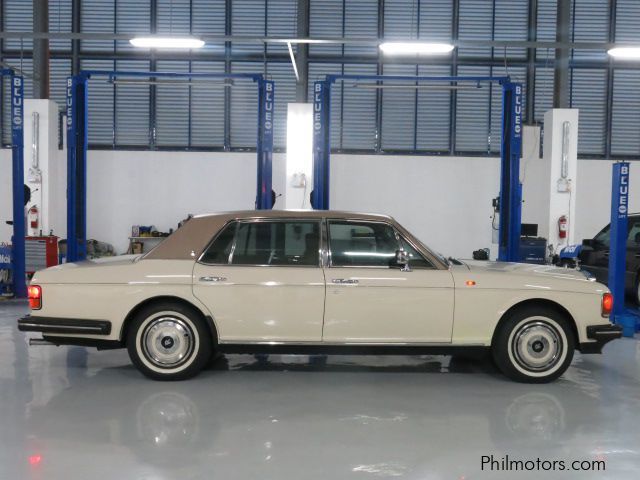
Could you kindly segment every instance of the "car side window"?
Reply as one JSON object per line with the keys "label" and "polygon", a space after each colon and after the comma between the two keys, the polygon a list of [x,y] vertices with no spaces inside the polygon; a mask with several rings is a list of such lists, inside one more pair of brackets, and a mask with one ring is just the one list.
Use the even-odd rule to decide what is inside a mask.
{"label": "car side window", "polygon": [[220,232],[204,253],[200,260],[202,263],[209,264],[227,264],[229,260],[229,256],[232,248],[237,224],[237,222],[231,222]]}
{"label": "car side window", "polygon": [[409,257],[409,264],[410,268],[428,268],[432,269],[435,268],[433,264],[422,256],[414,247],[403,238],[401,236],[401,244],[403,249],[408,253]]}
{"label": "car side window", "polygon": [[389,225],[383,223],[346,221],[329,221],[329,238],[331,253],[331,262],[332,266],[380,267],[387,268],[395,266],[395,255],[400,245],[394,229]]}
{"label": "car side window", "polygon": [[312,266],[319,267],[319,257],[320,221],[258,221],[256,222],[240,222],[237,232],[231,261],[233,265]]}
{"label": "car side window", "polygon": [[640,221],[636,221],[632,223],[630,220],[629,225],[629,232],[627,240],[627,248],[636,248],[640,247]]}

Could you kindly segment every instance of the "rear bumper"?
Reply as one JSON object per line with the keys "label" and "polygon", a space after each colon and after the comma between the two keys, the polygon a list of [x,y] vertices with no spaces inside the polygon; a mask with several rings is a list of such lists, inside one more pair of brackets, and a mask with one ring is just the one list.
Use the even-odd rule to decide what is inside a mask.
{"label": "rear bumper", "polygon": [[601,353],[604,345],[612,340],[621,338],[623,330],[621,326],[610,324],[604,325],[593,325],[587,327],[587,338],[595,341],[589,342],[584,342],[580,344],[579,349],[582,353]]}
{"label": "rear bumper", "polygon": [[42,317],[28,315],[18,320],[18,330],[26,332],[39,332],[45,334],[59,334],[63,335],[74,334],[99,335],[109,335],[111,332],[111,322],[103,320],[91,320]]}

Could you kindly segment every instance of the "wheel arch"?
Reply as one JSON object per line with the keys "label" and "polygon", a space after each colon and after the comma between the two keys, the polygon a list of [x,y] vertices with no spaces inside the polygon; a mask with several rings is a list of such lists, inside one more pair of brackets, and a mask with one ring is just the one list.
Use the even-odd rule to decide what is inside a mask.
{"label": "wheel arch", "polygon": [[166,302],[171,302],[183,305],[193,309],[200,314],[207,327],[213,341],[214,347],[218,342],[218,332],[213,318],[194,303],[184,298],[171,295],[160,295],[158,296],[148,298],[139,303],[131,309],[125,318],[120,331],[120,342],[126,342],[129,327],[132,321],[139,312],[144,308],[155,303]]}
{"label": "wheel arch", "polygon": [[569,322],[576,342],[579,342],[579,336],[576,322],[573,316],[566,308],[556,301],[544,298],[532,298],[517,302],[507,309],[500,318],[495,328],[492,336],[491,345],[494,345],[497,336],[502,326],[514,312],[520,309],[532,306],[543,306],[554,310],[564,316]]}

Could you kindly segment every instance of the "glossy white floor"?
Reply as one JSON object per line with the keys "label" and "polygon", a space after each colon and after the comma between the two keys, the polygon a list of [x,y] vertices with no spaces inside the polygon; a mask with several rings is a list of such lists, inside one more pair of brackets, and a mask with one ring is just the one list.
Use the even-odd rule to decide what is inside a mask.
{"label": "glossy white floor", "polygon": [[[125,351],[98,351],[71,347],[28,347],[24,335],[16,330],[15,320],[27,310],[22,304],[4,302],[0,304],[0,479],[259,479],[358,479],[390,477],[420,479],[529,478],[592,478],[637,479],[640,465],[640,342],[626,338],[608,346],[603,356],[577,356],[565,377],[550,385],[531,386],[508,382],[486,362],[452,361],[447,357],[330,357],[326,366],[309,365],[306,357],[272,357],[262,365],[250,356],[231,356],[190,382],[160,383],[146,380],[131,366]],[[482,455],[523,460],[605,460],[606,472],[493,472],[481,469]]]}

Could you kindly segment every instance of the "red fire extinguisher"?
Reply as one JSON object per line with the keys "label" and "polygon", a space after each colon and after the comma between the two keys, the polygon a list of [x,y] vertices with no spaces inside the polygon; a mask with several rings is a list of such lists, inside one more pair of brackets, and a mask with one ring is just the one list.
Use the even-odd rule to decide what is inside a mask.
{"label": "red fire extinguisher", "polygon": [[558,222],[558,232],[559,238],[563,239],[567,237],[568,225],[568,221],[567,216],[563,215],[559,217]]}
{"label": "red fire extinguisher", "polygon": [[37,206],[33,205],[28,211],[28,223],[31,229],[38,229],[39,221],[39,214]]}

